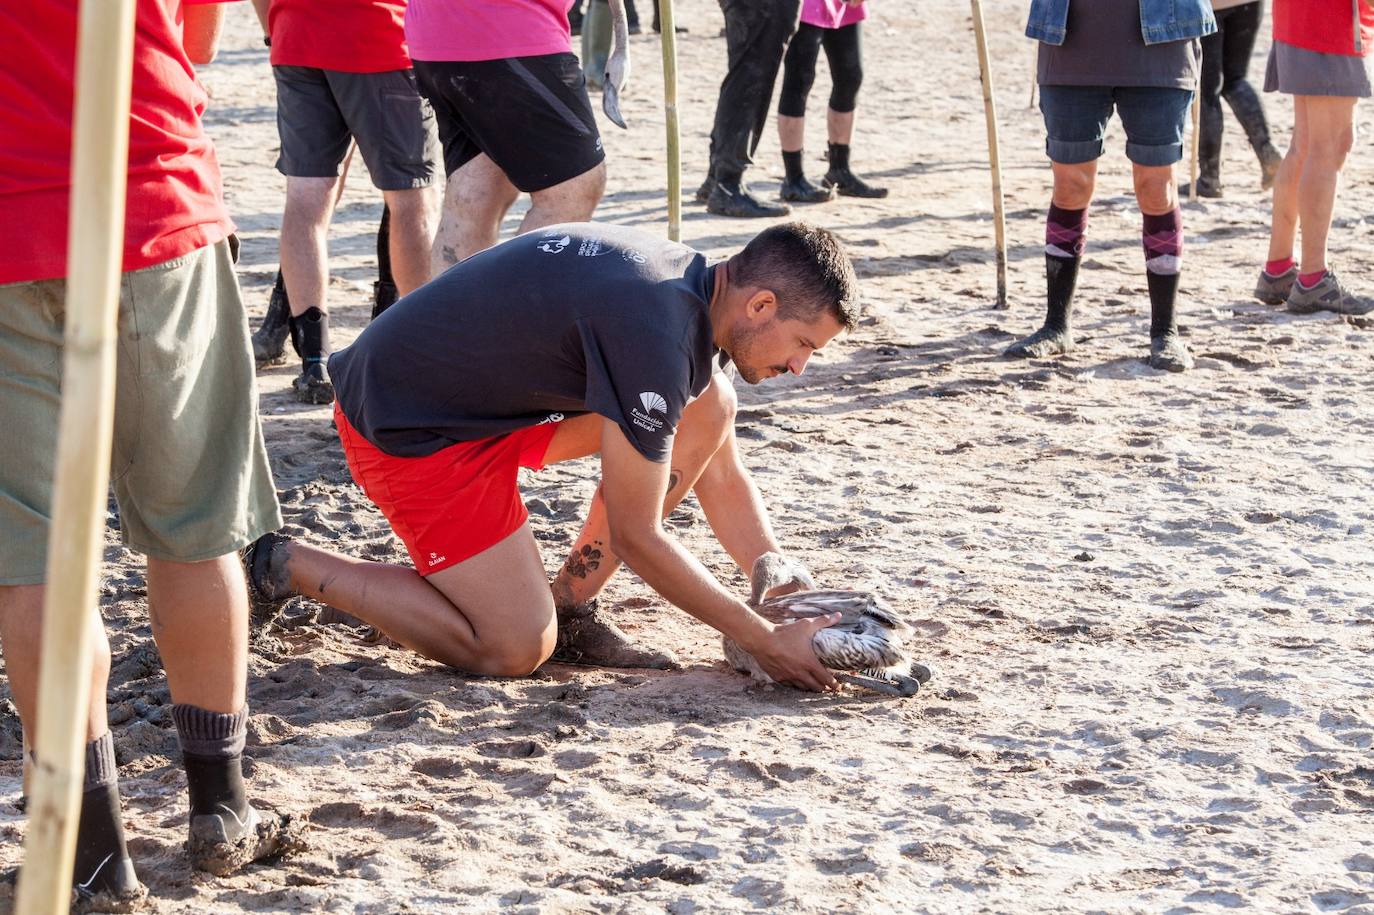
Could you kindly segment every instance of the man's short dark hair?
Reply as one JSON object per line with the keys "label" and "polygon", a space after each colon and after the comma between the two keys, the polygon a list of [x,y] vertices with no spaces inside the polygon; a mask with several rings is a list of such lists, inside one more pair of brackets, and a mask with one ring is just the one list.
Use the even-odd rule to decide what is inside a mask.
{"label": "man's short dark hair", "polygon": [[777,296],[779,318],[790,320],[814,321],[823,311],[829,312],[848,332],[855,329],[859,315],[857,281],[852,265],[838,238],[828,230],[802,222],[792,222],[771,227],[758,234],[732,261],[732,282],[770,290]]}

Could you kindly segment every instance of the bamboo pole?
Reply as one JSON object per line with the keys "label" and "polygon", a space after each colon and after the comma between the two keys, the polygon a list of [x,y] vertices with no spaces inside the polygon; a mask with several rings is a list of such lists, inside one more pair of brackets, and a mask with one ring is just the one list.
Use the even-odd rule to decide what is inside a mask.
{"label": "bamboo pole", "polygon": [[664,97],[667,155],[668,238],[676,242],[681,240],[681,176],[680,131],[677,103],[677,68],[676,35],[673,0],[657,0],[659,6],[664,78]]}
{"label": "bamboo pole", "polygon": [[970,0],[983,94],[992,185],[997,277],[997,308],[1008,308],[1007,267],[1007,248],[1005,228],[1005,216],[1000,163],[1000,148],[993,82],[989,59],[981,0]]}
{"label": "bamboo pole", "polygon": [[81,0],[78,29],[62,398],[44,604],[34,770],[24,862],[15,910],[26,915],[55,915],[68,911],[83,768],[92,645],[92,626],[107,498],[114,401],[115,332],[123,248],[135,0]]}
{"label": "bamboo pole", "polygon": [[1192,133],[1191,138],[1189,202],[1195,202],[1198,198],[1199,161],[1200,155],[1200,93],[1195,93],[1191,114],[1191,123]]}

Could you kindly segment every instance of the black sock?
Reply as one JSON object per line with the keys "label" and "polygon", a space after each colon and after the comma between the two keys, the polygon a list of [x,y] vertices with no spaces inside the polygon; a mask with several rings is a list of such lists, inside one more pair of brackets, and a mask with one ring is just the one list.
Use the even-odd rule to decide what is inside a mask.
{"label": "black sock", "polygon": [[389,245],[389,229],[390,217],[389,206],[384,205],[376,236],[376,243],[378,266],[378,280],[383,283],[394,284],[394,278],[392,272]]}
{"label": "black sock", "polygon": [[846,144],[829,143],[828,151],[829,170],[833,172],[848,171],[849,167],[850,146]]}
{"label": "black sock", "polygon": [[242,772],[242,752],[246,738],[247,706],[234,715],[212,712],[192,705],[178,704],[171,708],[181,745],[186,772],[191,816],[218,814],[228,810],[241,820],[245,820],[248,806]]}
{"label": "black sock", "polygon": [[1164,274],[1147,271],[1147,281],[1151,303],[1151,321],[1150,334],[1152,338],[1177,333],[1175,306],[1180,274]]}
{"label": "black sock", "polygon": [[100,738],[87,744],[85,774],[80,809],[73,879],[76,885],[91,893],[123,889],[132,875],[122,823],[114,749],[111,734],[107,733]]}
{"label": "black sock", "polygon": [[290,318],[292,339],[298,353],[306,363],[325,361],[330,352],[328,326],[328,314],[317,307],[312,306],[300,315]]}
{"label": "black sock", "polygon": [[783,150],[782,154],[786,175],[786,179],[790,182],[795,182],[804,177],[802,162],[803,156],[803,151],[799,150],[791,152]]}

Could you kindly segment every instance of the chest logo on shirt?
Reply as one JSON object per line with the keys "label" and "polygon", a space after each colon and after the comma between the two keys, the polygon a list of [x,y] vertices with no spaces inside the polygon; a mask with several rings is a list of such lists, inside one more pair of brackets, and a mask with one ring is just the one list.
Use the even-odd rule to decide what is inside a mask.
{"label": "chest logo on shirt", "polygon": [[630,413],[631,421],[637,426],[647,431],[656,433],[662,430],[666,420],[652,416],[655,411],[666,415],[668,407],[666,400],[662,395],[654,392],[642,392],[639,396],[640,402],[644,409],[631,408]]}
{"label": "chest logo on shirt", "polygon": [[547,237],[543,240],[539,242],[537,246],[539,250],[545,253],[554,254],[560,253],[568,247],[572,240],[569,235],[564,235],[560,238],[551,238]]}
{"label": "chest logo on shirt", "polygon": [[612,248],[601,241],[597,239],[585,239],[580,244],[578,248],[577,255],[584,257],[596,257],[602,255],[611,253]]}

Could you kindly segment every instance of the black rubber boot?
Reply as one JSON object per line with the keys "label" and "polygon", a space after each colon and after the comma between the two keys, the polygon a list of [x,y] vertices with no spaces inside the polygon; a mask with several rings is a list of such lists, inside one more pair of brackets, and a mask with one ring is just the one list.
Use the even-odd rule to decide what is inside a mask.
{"label": "black rubber boot", "polygon": [[298,317],[293,316],[290,322],[293,342],[302,359],[302,373],[292,382],[296,397],[300,402],[310,404],[328,404],[334,401],[334,391],[327,369],[326,362],[329,355],[328,314],[313,306]]}
{"label": "black rubber boot", "polygon": [[823,179],[826,185],[833,188],[841,196],[876,199],[887,197],[888,189],[870,185],[854,174],[849,168],[849,155],[850,147],[846,144],[837,144],[831,143],[828,148],[829,169]]}
{"label": "black rubber boot", "polygon": [[714,177],[709,173],[697,190],[694,196],[695,201],[699,203],[707,203],[716,186],[716,182]]}
{"label": "black rubber boot", "polygon": [[1005,356],[1012,358],[1042,359],[1071,352],[1074,346],[1071,320],[1076,282],[1081,262],[1081,257],[1062,257],[1046,254],[1047,296],[1047,313],[1042,327],[1029,336],[1014,343],[1003,352]]}
{"label": "black rubber boot", "polygon": [[285,345],[289,332],[290,304],[282,275],[279,269],[276,276],[268,307],[262,323],[252,335],[252,343],[256,365],[259,369],[286,363]]}
{"label": "black rubber boot", "polygon": [[825,202],[833,199],[834,193],[831,188],[815,185],[803,175],[794,180],[786,178],[781,186],[780,197],[785,201],[807,203],[816,203]]}
{"label": "black rubber boot", "polygon": [[833,196],[833,191],[828,187],[818,187],[807,179],[804,173],[802,163],[804,154],[802,150],[782,152],[785,171],[785,177],[780,190],[780,196],[783,200],[792,202],[815,203],[829,201]]}
{"label": "black rubber boot", "polygon": [[711,214],[740,218],[762,218],[786,216],[792,211],[784,204],[771,204],[760,201],[755,197],[741,178],[730,180],[722,178],[717,181],[707,201],[707,209]]}

